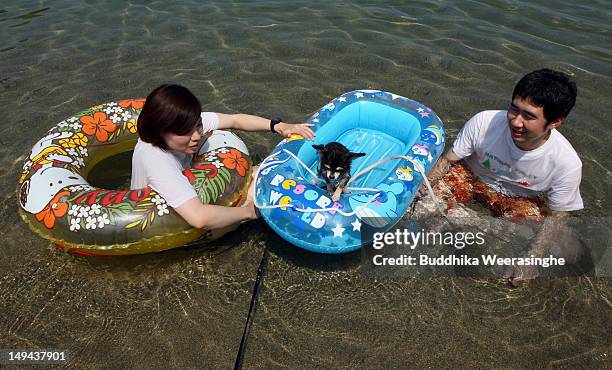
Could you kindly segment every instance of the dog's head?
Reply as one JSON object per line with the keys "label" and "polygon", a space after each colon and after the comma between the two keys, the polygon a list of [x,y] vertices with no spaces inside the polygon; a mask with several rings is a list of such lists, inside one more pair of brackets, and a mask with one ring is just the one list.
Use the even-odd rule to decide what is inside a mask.
{"label": "dog's head", "polygon": [[351,152],[342,144],[336,142],[332,142],[324,145],[313,145],[313,148],[316,149],[320,157],[318,168],[319,175],[330,180],[337,180],[342,177],[350,175],[350,169],[351,161],[359,157],[365,156],[365,153],[357,153]]}

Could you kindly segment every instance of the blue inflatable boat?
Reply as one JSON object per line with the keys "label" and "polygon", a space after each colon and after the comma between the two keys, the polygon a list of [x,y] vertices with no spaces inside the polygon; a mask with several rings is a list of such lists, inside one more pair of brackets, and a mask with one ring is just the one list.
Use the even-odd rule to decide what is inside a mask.
{"label": "blue inflatable boat", "polygon": [[[345,253],[359,249],[364,244],[370,242],[361,232],[364,223],[380,232],[388,231],[407,211],[423,180],[422,173],[427,173],[443,152],[445,137],[442,121],[430,108],[407,98],[387,92],[371,90],[359,90],[346,93],[334,99],[310,117],[306,122],[315,124],[316,137],[314,141],[308,141],[297,135],[281,141],[261,164],[257,173],[255,201],[268,225],[284,239],[297,246],[314,252],[327,253]],[[343,194],[338,202],[333,202],[316,174],[319,157],[312,144],[327,144],[333,141],[340,142],[353,152],[365,152],[366,156],[354,160],[351,169],[352,178],[349,187],[353,189],[350,194]]]}

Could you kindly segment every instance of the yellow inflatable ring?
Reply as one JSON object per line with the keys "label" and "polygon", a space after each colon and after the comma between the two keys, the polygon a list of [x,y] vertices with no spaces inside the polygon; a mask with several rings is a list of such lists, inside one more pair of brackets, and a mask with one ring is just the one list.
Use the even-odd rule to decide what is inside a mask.
{"label": "yellow inflatable ring", "polygon": [[[55,243],[84,254],[105,255],[122,255],[155,252],[180,246],[202,237],[210,241],[222,235],[231,229],[205,231],[193,228],[169,207],[164,199],[149,187],[135,190],[106,190],[88,185],[87,175],[97,163],[116,154],[133,150],[138,138],[136,127],[137,118],[144,104],[144,99],[130,99],[95,106],[59,123],[35,144],[24,165],[17,190],[21,216],[34,232]],[[192,163],[192,167],[184,172],[203,203],[230,206],[240,206],[246,197],[251,178],[251,161],[245,145],[237,136],[227,131],[217,130],[204,144]]]}

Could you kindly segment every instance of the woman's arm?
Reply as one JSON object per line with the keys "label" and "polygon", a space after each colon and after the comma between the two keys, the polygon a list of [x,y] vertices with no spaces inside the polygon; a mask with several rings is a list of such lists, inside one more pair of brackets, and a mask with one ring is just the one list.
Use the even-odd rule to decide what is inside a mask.
{"label": "woman's arm", "polygon": [[[270,131],[270,120],[268,119],[257,116],[244,114],[225,114],[217,113],[219,117],[219,129],[232,128],[247,131]],[[313,139],[315,135],[309,126],[315,126],[312,124],[293,124],[281,122],[274,127],[275,131],[284,137],[288,137],[293,134],[297,134],[302,136],[309,140]]]}
{"label": "woman's arm", "polygon": [[242,207],[229,207],[214,205],[204,205],[196,196],[176,208],[175,211],[186,221],[192,226],[196,228],[217,229],[247,221],[258,218],[257,217],[253,203],[251,202]]}

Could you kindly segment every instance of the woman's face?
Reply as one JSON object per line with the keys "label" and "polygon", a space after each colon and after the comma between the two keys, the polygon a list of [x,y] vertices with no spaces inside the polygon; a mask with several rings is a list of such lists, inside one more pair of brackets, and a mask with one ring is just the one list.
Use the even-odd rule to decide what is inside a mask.
{"label": "woman's face", "polygon": [[162,137],[170,150],[184,153],[189,154],[195,154],[198,150],[200,142],[204,134],[203,129],[201,118],[197,124],[195,128],[191,134],[183,135],[178,135],[171,133],[162,133]]}

